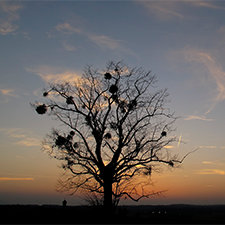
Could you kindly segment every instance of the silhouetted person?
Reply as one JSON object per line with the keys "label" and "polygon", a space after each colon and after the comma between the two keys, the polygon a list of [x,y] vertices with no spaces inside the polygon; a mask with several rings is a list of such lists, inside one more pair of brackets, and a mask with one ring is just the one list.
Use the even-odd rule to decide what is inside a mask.
{"label": "silhouetted person", "polygon": [[67,203],[67,202],[64,198],[64,201],[62,203],[63,207],[66,207]]}

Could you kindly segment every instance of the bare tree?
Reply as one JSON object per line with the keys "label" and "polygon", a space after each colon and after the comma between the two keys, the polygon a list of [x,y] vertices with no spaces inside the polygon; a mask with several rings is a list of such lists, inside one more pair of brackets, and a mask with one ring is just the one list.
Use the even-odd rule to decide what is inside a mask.
{"label": "bare tree", "polygon": [[151,90],[155,89],[156,78],[150,71],[146,71],[141,68],[129,68],[121,62],[109,62],[105,70],[101,71],[93,69],[92,66],[86,66],[83,75],[77,79],[75,83],[50,84],[48,90],[43,93],[43,97],[50,97],[44,104],[36,103],[32,104],[38,114],[43,114],[47,113],[61,122],[65,128],[64,132],[54,129],[50,135],[44,140],[43,145],[50,155],[59,160],[63,161],[62,168],[66,170],[65,179],[59,181],[60,186],[62,191],[69,191],[72,195],[79,189],[87,190],[91,192],[103,194],[103,205],[110,207],[118,202],[121,197],[127,197],[137,202],[141,198],[160,194],[163,192],[147,192],[146,186],[152,183],[150,179],[152,172],[157,169],[159,165],[165,164],[170,167],[174,167],[176,163],[181,163],[186,156],[182,160],[178,160],[176,155],[172,155],[170,151],[166,146],[177,140],[175,136],[169,136],[172,130],[172,126],[176,118],[165,105],[169,102],[167,90],[165,89],[152,92]]}

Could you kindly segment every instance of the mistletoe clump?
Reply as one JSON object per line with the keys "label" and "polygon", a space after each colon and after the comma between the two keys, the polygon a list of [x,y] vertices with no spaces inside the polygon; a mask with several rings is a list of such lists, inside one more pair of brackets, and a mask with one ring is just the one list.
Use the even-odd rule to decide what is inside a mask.
{"label": "mistletoe clump", "polygon": [[48,95],[48,92],[44,92],[43,95],[45,97],[49,96]]}
{"label": "mistletoe clump", "polygon": [[71,96],[67,97],[66,102],[68,105],[71,104],[73,104],[73,98],[74,97]]}
{"label": "mistletoe clump", "polygon": [[111,85],[109,89],[109,92],[113,94],[117,92],[118,91],[118,87],[115,85]]}
{"label": "mistletoe clump", "polygon": [[105,139],[111,139],[111,137],[112,137],[110,133],[106,133],[104,136]]}
{"label": "mistletoe clump", "polygon": [[109,80],[113,77],[112,76],[111,74],[107,72],[107,73],[104,74],[104,78],[107,80]]}
{"label": "mistletoe clump", "polygon": [[42,115],[46,113],[47,111],[47,106],[45,104],[41,104],[43,105],[40,105],[36,107],[36,111],[37,113]]}
{"label": "mistletoe clump", "polygon": [[56,146],[60,147],[66,143],[67,141],[68,140],[64,137],[59,135],[58,136],[55,142]]}

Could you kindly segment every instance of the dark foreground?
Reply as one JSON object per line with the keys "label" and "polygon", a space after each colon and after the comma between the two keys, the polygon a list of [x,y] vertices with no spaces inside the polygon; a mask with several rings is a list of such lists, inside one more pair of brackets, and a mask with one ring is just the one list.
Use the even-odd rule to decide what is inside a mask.
{"label": "dark foreground", "polygon": [[190,205],[180,205],[158,206],[119,206],[112,216],[105,217],[105,215],[99,207],[95,208],[86,206],[69,206],[65,207],[54,205],[44,205],[40,206],[36,205],[0,205],[1,224],[13,223],[32,224],[102,224],[100,223],[107,224],[225,224],[225,205],[204,206]]}

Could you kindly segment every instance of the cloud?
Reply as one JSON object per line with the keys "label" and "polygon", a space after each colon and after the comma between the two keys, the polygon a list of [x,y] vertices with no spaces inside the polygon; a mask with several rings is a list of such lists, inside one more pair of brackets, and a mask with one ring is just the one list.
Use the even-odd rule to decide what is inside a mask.
{"label": "cloud", "polygon": [[224,170],[210,169],[203,169],[198,171],[194,174],[207,175],[225,175],[225,171]]}
{"label": "cloud", "polygon": [[66,50],[69,51],[75,51],[78,49],[73,45],[69,44],[66,40],[62,41],[61,42],[61,43]]}
{"label": "cloud", "polygon": [[180,144],[182,137],[182,132],[181,134],[178,141],[177,148],[178,146],[179,148]]}
{"label": "cloud", "polygon": [[216,90],[213,86],[210,91],[214,97],[210,99],[210,105],[208,109],[203,115],[204,116],[190,116],[186,118],[186,120],[195,119],[199,119],[207,121],[212,121],[207,119],[206,120],[205,115],[206,115],[214,109],[218,102],[225,100],[225,72],[222,67],[218,61],[212,54],[212,53],[207,52],[207,51],[196,48],[191,48],[187,47],[177,52],[180,58],[182,54],[186,61],[187,62],[192,62],[194,67],[194,71],[201,74],[202,81],[204,78],[204,86],[207,87],[212,84],[216,85]]}
{"label": "cloud", "polygon": [[21,128],[0,128],[0,132],[2,132],[8,137],[15,139],[20,139],[19,141],[13,142],[14,145],[31,146],[40,146],[40,140],[38,136],[33,134],[33,133],[25,129]]}
{"label": "cloud", "polygon": [[175,1],[154,1],[135,1],[138,3],[142,5],[147,8],[150,12],[152,14],[158,17],[159,19],[166,20],[174,18],[183,19],[184,17],[181,12],[181,9],[180,4]]}
{"label": "cloud", "polygon": [[215,164],[212,162],[208,161],[204,161],[201,163],[206,164]]}
{"label": "cloud", "polygon": [[[218,160],[210,161],[202,161],[202,164],[205,164],[209,166],[217,166],[217,168],[220,167],[220,168],[224,168],[225,165],[224,160],[225,159],[220,160],[222,159]],[[209,147],[213,148],[222,149],[222,147],[212,146],[202,146],[199,148],[204,148],[202,147],[208,148],[206,147],[211,148]]]}
{"label": "cloud", "polygon": [[20,18],[20,17],[18,13],[19,10],[23,8],[21,4],[9,2],[3,1],[1,1],[0,4],[0,15],[1,13],[0,20],[0,34],[2,35],[6,35],[11,34],[9,33],[15,34],[15,32],[18,28],[18,25],[14,23]]}
{"label": "cloud", "polygon": [[18,27],[18,26],[13,24],[11,24],[13,23],[9,21],[5,21],[0,19],[0,34],[5,35],[12,33],[19,28]]}
{"label": "cloud", "polygon": [[190,12],[194,9],[198,7],[204,9],[204,8],[220,10],[225,10],[225,7],[222,7],[209,2],[203,1],[138,1],[136,0],[136,3],[143,5],[150,13],[150,15],[153,15],[162,20],[180,19],[191,18],[188,14]]}
{"label": "cloud", "polygon": [[213,149],[218,147],[216,146],[203,146],[206,148],[210,148]]}
{"label": "cloud", "polygon": [[185,51],[186,59],[188,59],[190,61],[194,61],[200,63],[204,66],[206,70],[217,84],[217,88],[218,94],[215,99],[217,101],[221,101],[225,99],[225,71],[223,71],[222,67],[211,54],[197,49],[188,49],[186,50]]}
{"label": "cloud", "polygon": [[0,89],[1,93],[4,95],[5,95],[18,98],[19,96],[18,95],[13,93],[14,91],[14,89]]}
{"label": "cloud", "polygon": [[108,36],[104,35],[100,35],[92,32],[86,31],[83,29],[79,29],[70,24],[66,22],[62,23],[57,24],[53,30],[47,33],[49,38],[57,37],[58,36],[56,32],[57,32],[64,36],[66,40],[61,41],[62,46],[67,50],[70,51],[76,51],[77,49],[74,45],[68,44],[66,37],[67,38],[68,38],[72,35],[77,34],[83,36],[83,37],[88,39],[93,43],[101,48],[101,50],[117,50],[121,51],[137,56],[136,54],[124,46],[123,42],[125,41],[121,40],[118,40]]}
{"label": "cloud", "polygon": [[113,39],[107,36],[101,35],[103,36],[93,35],[89,35],[90,40],[99,46],[104,50],[106,48],[113,50],[118,49],[121,47],[122,47],[120,43],[121,41]]}
{"label": "cloud", "polygon": [[191,59],[201,63],[205,66],[211,76],[217,84],[218,95],[217,96],[215,100],[217,101],[221,101],[225,99],[225,73],[220,65],[216,61],[212,56],[210,53],[201,52],[199,51],[194,51],[192,55],[193,58]]}
{"label": "cloud", "polygon": [[129,49],[123,44],[126,41],[111,38],[111,37],[103,35],[98,35],[90,33],[85,33],[85,36],[92,42],[96,45],[100,47],[102,51],[111,50],[115,50],[120,51],[139,58],[139,56],[131,50]]}
{"label": "cloud", "polygon": [[28,146],[40,146],[41,143],[40,140],[39,140],[35,138],[25,138],[25,139],[14,143],[14,145],[19,145],[26,146],[30,147]]}
{"label": "cloud", "polygon": [[212,149],[219,148],[221,147],[215,146],[199,146],[199,148],[203,148]]}
{"label": "cloud", "polygon": [[47,31],[48,38],[52,38],[64,36],[62,37],[66,38],[62,41],[61,42],[63,46],[66,42],[66,39],[70,37],[72,35],[77,34],[81,34],[81,35],[85,33],[80,29],[76,28],[70,24],[66,22],[62,23],[60,23],[56,25],[53,29],[48,32]]}
{"label": "cloud", "polygon": [[74,71],[60,68],[48,66],[44,65],[45,66],[40,66],[35,69],[27,68],[24,69],[28,72],[30,72],[39,75],[45,82],[50,83],[55,83],[72,82],[76,82],[79,77],[79,75]]}
{"label": "cloud", "polygon": [[23,134],[17,134],[23,132],[23,129],[19,128],[0,128],[0,132],[3,132],[7,135],[9,135],[13,137],[25,137],[25,135]]}
{"label": "cloud", "polygon": [[59,23],[55,28],[55,29],[63,34],[68,35],[70,35],[76,33],[81,33],[81,30],[78,29],[73,27],[73,26],[65,22],[66,23]]}
{"label": "cloud", "polygon": [[175,148],[175,146],[164,146],[164,148],[169,149]]}
{"label": "cloud", "polygon": [[27,181],[34,180],[34,178],[19,178],[5,177],[0,177],[0,182],[3,181]]}
{"label": "cloud", "polygon": [[197,116],[191,115],[187,117],[183,120],[198,120],[209,121],[213,121],[213,119],[208,119],[204,116]]}
{"label": "cloud", "polygon": [[212,9],[225,10],[225,7],[218,6],[214,4],[204,1],[193,1],[190,3],[194,6],[196,6],[208,8]]}

